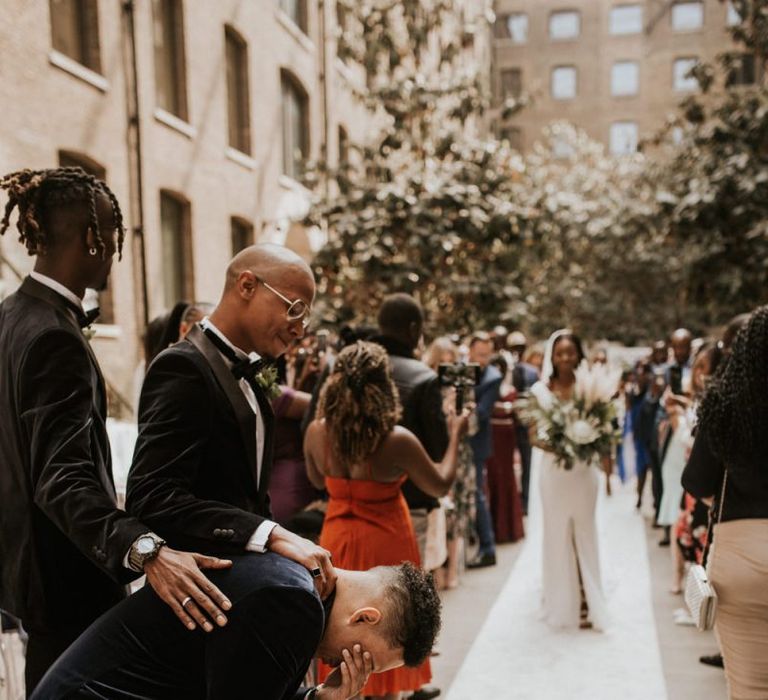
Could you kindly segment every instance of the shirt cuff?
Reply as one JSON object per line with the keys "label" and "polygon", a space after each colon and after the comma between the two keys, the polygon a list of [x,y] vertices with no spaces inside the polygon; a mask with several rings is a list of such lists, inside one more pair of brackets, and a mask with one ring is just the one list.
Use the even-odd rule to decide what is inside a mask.
{"label": "shirt cuff", "polygon": [[270,535],[278,523],[268,520],[264,520],[259,526],[246,544],[246,550],[252,552],[263,553],[267,551],[267,543]]}

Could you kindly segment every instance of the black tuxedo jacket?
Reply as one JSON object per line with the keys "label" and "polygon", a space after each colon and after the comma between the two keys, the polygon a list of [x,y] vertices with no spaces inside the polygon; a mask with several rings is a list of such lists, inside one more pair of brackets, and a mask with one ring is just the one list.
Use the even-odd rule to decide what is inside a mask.
{"label": "black tuxedo jacket", "polygon": [[[400,423],[411,431],[417,437],[432,460],[438,462],[442,460],[449,444],[449,437],[446,420],[442,408],[443,399],[437,374],[424,363],[415,358],[412,351],[406,345],[386,336],[377,336],[370,339],[385,348],[389,357],[392,378],[397,388],[403,411]],[[438,506],[438,501],[415,486],[410,479],[404,483],[402,490],[410,509],[426,508],[430,510]]]}
{"label": "black tuxedo jacket", "polygon": [[162,352],[150,366],[142,388],[139,411],[139,434],[128,480],[126,509],[176,548],[222,555],[242,553],[246,544],[257,528],[270,514],[268,491],[271,464],[274,416],[268,400],[260,389],[255,390],[265,427],[264,453],[258,487],[256,481],[256,418],[225,360],[199,327],[195,326],[186,339]]}
{"label": "black tuxedo jacket", "polygon": [[149,586],[144,588],[105,614],[78,638],[48,672],[32,696],[32,700],[59,700],[109,698],[113,700],[297,700],[307,693],[300,686],[324,632],[326,611],[316,591],[310,574],[298,564],[272,553],[235,556],[232,569],[206,572],[233,603],[226,626],[209,632],[187,630]]}
{"label": "black tuxedo jacket", "polygon": [[121,564],[133,540],[148,529],[116,507],[108,440],[105,425],[107,409],[104,382],[94,355],[63,297],[29,277],[18,290],[0,305],[0,607],[21,618],[28,628],[35,630],[88,624],[125,596],[122,584],[136,577]]}

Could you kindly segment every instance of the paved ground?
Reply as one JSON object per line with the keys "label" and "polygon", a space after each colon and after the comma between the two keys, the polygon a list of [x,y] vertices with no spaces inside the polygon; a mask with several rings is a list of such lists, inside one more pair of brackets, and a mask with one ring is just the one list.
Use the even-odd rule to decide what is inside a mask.
{"label": "paved ground", "polygon": [[[669,548],[658,548],[659,531],[653,530],[646,524],[647,552],[651,583],[651,597],[664,680],[669,700],[718,700],[726,697],[724,677],[721,670],[703,666],[697,662],[700,655],[712,653],[717,649],[713,633],[700,633],[694,628],[676,626],[673,621],[673,611],[683,605],[682,598],[669,593],[671,565]],[[444,630],[439,643],[440,655],[433,659],[434,683],[447,694],[458,670],[468,653],[498,596],[513,569],[522,547],[520,543],[499,547],[499,562],[496,567],[464,573],[461,586],[444,594]],[[548,698],[544,690],[539,698]],[[504,674],[506,669],[499,669],[499,674]]]}

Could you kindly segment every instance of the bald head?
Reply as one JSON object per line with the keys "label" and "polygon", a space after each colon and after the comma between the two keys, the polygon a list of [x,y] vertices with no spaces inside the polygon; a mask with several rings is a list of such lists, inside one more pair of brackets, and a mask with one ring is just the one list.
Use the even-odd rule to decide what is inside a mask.
{"label": "bald head", "polygon": [[[272,244],[259,244],[246,248],[235,256],[228,266],[224,290],[220,302],[210,317],[215,326],[235,345],[247,353],[254,351],[262,356],[276,358],[283,354],[293,342],[303,337],[305,328],[304,322],[309,316],[315,295],[315,284],[311,268],[299,255],[284,247]],[[299,316],[291,316],[290,312],[299,301],[304,310],[299,312]]]}
{"label": "bald head", "polygon": [[283,275],[292,273],[312,277],[312,270],[305,260],[293,251],[283,246],[269,243],[262,243],[247,247],[236,255],[231,261],[227,269],[224,292],[228,292],[236,286],[237,279],[242,272],[249,270],[259,277],[272,280],[278,279]]}
{"label": "bald head", "polygon": [[671,335],[671,344],[675,360],[678,364],[683,365],[687,363],[691,354],[691,346],[693,338],[692,333],[688,330],[683,328],[679,328]]}

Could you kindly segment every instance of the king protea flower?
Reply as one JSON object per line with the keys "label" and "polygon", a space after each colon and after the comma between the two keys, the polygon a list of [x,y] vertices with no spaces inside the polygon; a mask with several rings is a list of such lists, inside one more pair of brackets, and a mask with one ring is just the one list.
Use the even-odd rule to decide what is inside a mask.
{"label": "king protea flower", "polygon": [[604,364],[596,364],[592,366],[583,360],[575,372],[574,400],[583,401],[585,410],[589,411],[596,403],[609,403],[618,389],[621,373],[620,369],[613,369]]}

